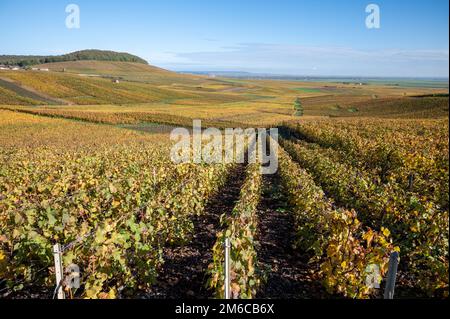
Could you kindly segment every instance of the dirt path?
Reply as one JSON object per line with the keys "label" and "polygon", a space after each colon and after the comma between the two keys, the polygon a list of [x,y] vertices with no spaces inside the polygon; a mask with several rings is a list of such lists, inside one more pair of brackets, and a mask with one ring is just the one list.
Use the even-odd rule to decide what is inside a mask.
{"label": "dirt path", "polygon": [[256,298],[273,299],[283,298],[292,299],[311,299],[326,298],[326,293],[317,277],[317,266],[308,264],[308,254],[293,249],[292,245],[295,239],[294,226],[294,221],[287,207],[287,200],[283,194],[278,175],[264,175],[264,184],[263,197],[259,206],[259,232],[257,238],[260,244],[258,252],[259,267],[268,271],[267,283],[258,294]]}
{"label": "dirt path", "polygon": [[152,287],[152,291],[146,295],[146,298],[177,299],[181,298],[198,299],[210,298],[212,293],[205,288],[205,284],[207,280],[206,273],[208,265],[212,259],[212,248],[216,240],[216,234],[220,227],[220,217],[222,213],[230,213],[239,197],[241,187],[245,178],[245,165],[239,165],[236,169],[232,170],[224,186],[212,200],[207,205],[205,215],[193,217],[194,228],[192,241],[184,247],[165,247],[164,254],[165,263],[163,268],[158,275],[158,283]]}

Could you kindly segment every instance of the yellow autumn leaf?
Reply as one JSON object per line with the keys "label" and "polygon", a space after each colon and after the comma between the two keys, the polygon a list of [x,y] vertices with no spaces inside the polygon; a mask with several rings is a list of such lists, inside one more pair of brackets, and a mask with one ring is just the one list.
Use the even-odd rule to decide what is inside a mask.
{"label": "yellow autumn leaf", "polygon": [[239,293],[241,289],[239,285],[236,283],[232,283],[231,286],[232,293],[233,292],[237,294]]}
{"label": "yellow autumn leaf", "polygon": [[117,188],[111,183],[109,185],[109,189],[112,194],[115,194],[117,192]]}
{"label": "yellow autumn leaf", "polygon": [[115,200],[112,202],[113,209],[114,208],[115,208],[120,205],[120,202]]}

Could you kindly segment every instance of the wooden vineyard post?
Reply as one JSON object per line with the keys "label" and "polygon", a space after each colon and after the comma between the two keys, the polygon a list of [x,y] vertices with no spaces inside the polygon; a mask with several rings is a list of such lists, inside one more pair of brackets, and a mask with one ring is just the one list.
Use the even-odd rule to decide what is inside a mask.
{"label": "wooden vineyard post", "polygon": [[55,269],[57,297],[59,299],[65,299],[65,296],[64,291],[62,286],[63,280],[63,276],[62,255],[61,246],[60,244],[56,244],[53,246],[54,262]]}
{"label": "wooden vineyard post", "polygon": [[226,237],[225,242],[225,259],[224,264],[225,262],[224,268],[225,272],[224,291],[225,300],[226,299],[230,299],[230,250],[231,246],[230,239]]}
{"label": "wooden vineyard post", "polygon": [[393,252],[390,257],[389,263],[389,267],[387,277],[385,290],[384,295],[384,299],[392,299],[394,298],[394,294],[396,279],[398,265],[399,259],[399,253],[397,252]]}

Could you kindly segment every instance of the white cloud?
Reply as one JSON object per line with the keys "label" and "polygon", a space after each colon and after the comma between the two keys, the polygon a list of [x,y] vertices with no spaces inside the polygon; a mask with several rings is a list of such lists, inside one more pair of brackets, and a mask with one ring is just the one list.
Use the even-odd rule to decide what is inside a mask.
{"label": "white cloud", "polygon": [[190,59],[186,57],[182,57],[182,56],[172,52],[162,52],[160,53],[156,52],[152,52],[146,56],[146,60],[147,60],[152,64],[177,64],[190,63],[191,61]]}
{"label": "white cloud", "polygon": [[221,50],[183,53],[173,53],[168,60],[163,61],[165,57],[161,57],[161,62],[168,67],[186,70],[190,67],[194,70],[234,70],[291,74],[318,75],[350,75],[373,76],[436,76],[448,77],[449,54],[448,50],[402,50],[398,49],[384,50],[361,50],[345,47],[326,47],[255,43],[244,43],[233,46],[223,47]]}

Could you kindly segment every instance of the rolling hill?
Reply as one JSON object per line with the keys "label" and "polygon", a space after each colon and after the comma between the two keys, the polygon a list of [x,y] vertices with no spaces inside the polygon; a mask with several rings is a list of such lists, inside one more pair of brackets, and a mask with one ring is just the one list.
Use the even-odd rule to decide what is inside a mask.
{"label": "rolling hill", "polygon": [[36,65],[32,69],[10,70],[0,70],[0,105],[45,105],[49,104],[72,105],[88,105],[111,104],[118,105],[142,103],[174,103],[179,100],[190,101],[190,103],[221,103],[243,101],[249,100],[250,98],[227,90],[243,86],[238,84],[196,75],[180,74],[143,63],[115,61],[78,60],[74,61],[55,62]]}
{"label": "rolling hill", "polygon": [[242,89],[245,85],[199,75],[181,74],[150,65],[144,60],[131,54],[97,50],[83,50],[59,56],[0,56],[0,64],[30,66],[34,67],[26,67],[19,70],[0,70],[1,105],[45,105],[49,104],[72,105],[87,105],[112,104],[117,105],[141,103],[175,103],[181,100],[191,103],[222,103],[246,101],[252,98],[235,92],[235,88]]}
{"label": "rolling hill", "polygon": [[[10,90],[15,87],[15,93],[22,95],[21,91],[37,92],[41,95],[61,100],[61,104],[75,104],[79,105],[98,104],[116,104],[151,103],[183,98],[195,98],[196,96],[187,92],[178,91],[167,88],[159,87],[144,83],[120,81],[118,84],[109,79],[101,77],[90,77],[73,74],[58,72],[22,71],[1,71],[0,77],[3,81],[0,85],[4,90]],[[10,85],[9,86],[1,85],[6,82]]]}
{"label": "rolling hill", "polygon": [[37,65],[36,68],[47,68],[52,71],[59,72],[65,71],[67,73],[90,76],[117,78],[128,81],[152,83],[158,85],[165,85],[174,83],[187,84],[194,84],[204,81],[205,77],[184,74],[180,74],[150,65],[146,64],[131,62],[84,60],[72,61],[48,63]]}

